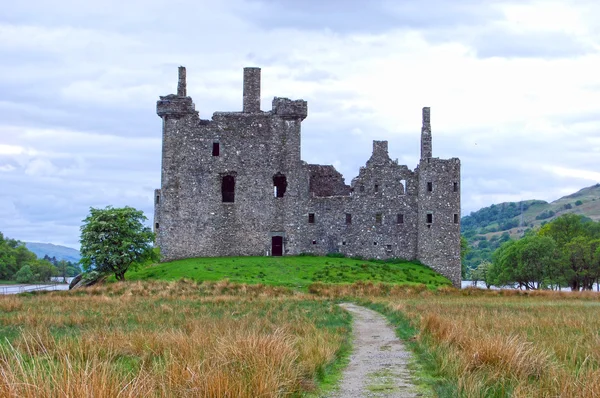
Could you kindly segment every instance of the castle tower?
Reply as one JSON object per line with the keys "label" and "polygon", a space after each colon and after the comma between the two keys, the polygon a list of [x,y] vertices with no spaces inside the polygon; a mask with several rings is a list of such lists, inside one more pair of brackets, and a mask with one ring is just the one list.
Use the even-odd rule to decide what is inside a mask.
{"label": "castle tower", "polygon": [[459,287],[461,280],[460,237],[460,162],[459,158],[441,159],[432,157],[432,137],[430,121],[430,108],[426,106],[423,110],[423,123],[421,135],[421,159],[417,169],[419,177],[418,188],[418,220],[417,224],[418,238],[417,259],[449,278],[455,286]]}

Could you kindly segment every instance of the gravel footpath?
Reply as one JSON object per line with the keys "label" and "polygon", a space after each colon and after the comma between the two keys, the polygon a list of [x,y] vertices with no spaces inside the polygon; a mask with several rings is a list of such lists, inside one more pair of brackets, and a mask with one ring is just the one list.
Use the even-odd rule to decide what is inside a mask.
{"label": "gravel footpath", "polygon": [[339,390],[332,394],[331,398],[362,397],[416,397],[420,396],[411,380],[411,375],[406,367],[412,356],[396,336],[394,330],[382,315],[372,310],[351,303],[342,303],[341,307],[351,312],[354,318],[354,346],[348,367],[344,370]]}

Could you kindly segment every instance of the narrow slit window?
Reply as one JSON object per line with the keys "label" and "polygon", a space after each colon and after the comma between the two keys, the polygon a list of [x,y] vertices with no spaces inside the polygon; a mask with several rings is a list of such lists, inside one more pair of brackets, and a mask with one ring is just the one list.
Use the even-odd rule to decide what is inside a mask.
{"label": "narrow slit window", "polygon": [[213,142],[212,147],[212,156],[220,156],[220,144],[217,142]]}
{"label": "narrow slit window", "polygon": [[227,175],[222,177],[222,202],[227,203],[234,203],[235,197],[235,179],[232,175]]}
{"label": "narrow slit window", "polygon": [[379,185],[375,184],[374,187],[374,192],[378,192],[379,190]]}
{"label": "narrow slit window", "polygon": [[376,213],[375,217],[375,221],[377,224],[381,224],[382,222],[382,213]]}
{"label": "narrow slit window", "polygon": [[346,241],[344,241],[343,240],[342,245],[346,245]]}
{"label": "narrow slit window", "polygon": [[315,223],[315,213],[309,213],[308,216],[308,223],[313,224]]}
{"label": "narrow slit window", "polygon": [[433,215],[432,213],[428,213],[426,219],[428,224],[432,224],[433,220]]}
{"label": "narrow slit window", "polygon": [[313,245],[316,245],[317,243],[316,239],[315,241],[314,239],[312,242]]}
{"label": "narrow slit window", "polygon": [[397,224],[403,224],[404,222],[404,215],[402,214],[397,214]]}
{"label": "narrow slit window", "polygon": [[346,219],[346,224],[352,224],[352,215],[350,213],[346,213],[345,215]]}
{"label": "narrow slit window", "polygon": [[456,212],[453,216],[454,222],[454,224],[458,224],[459,222],[459,216]]}
{"label": "narrow slit window", "polygon": [[376,247],[377,243],[376,241],[372,243],[374,244],[372,245],[375,245]]}
{"label": "narrow slit window", "polygon": [[159,228],[159,223],[155,223],[155,229],[158,230]]}
{"label": "narrow slit window", "polygon": [[455,182],[453,184],[453,192],[458,192],[458,184],[459,183]]}
{"label": "narrow slit window", "polygon": [[392,245],[386,245],[386,249],[387,251],[391,251],[392,249]]}
{"label": "narrow slit window", "polygon": [[363,186],[362,184],[359,188],[359,190],[360,192],[364,192],[365,190],[364,184]]}
{"label": "narrow slit window", "polygon": [[432,182],[427,182],[427,190],[428,192],[432,192],[433,190],[433,186]]}
{"label": "narrow slit window", "polygon": [[156,204],[158,205],[160,202],[160,195],[157,195],[156,198]]}

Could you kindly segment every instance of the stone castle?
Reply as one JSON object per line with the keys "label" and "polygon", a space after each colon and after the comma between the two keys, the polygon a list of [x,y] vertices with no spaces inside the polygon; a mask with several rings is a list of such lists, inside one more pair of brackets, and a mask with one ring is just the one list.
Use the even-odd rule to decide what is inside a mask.
{"label": "stone castle", "polygon": [[340,253],[367,258],[401,258],[420,261],[449,278],[456,286],[460,286],[461,276],[460,245],[460,162],[459,158],[441,159],[432,157],[432,139],[429,108],[423,108],[420,161],[415,171],[389,158],[387,141],[373,141],[373,153],[348,187],[334,166],[309,164],[300,159],[301,123],[307,116],[307,101],[275,97],[270,111],[260,110],[261,72],[259,68],[243,68],[243,110],[239,112],[215,112],[210,120],[201,119],[191,98],[186,94],[186,69],[180,66],[177,94],[161,96],[157,104],[157,113],[163,120],[163,135],[161,188],[155,191],[155,231],[164,261],[191,257],[283,255]]}

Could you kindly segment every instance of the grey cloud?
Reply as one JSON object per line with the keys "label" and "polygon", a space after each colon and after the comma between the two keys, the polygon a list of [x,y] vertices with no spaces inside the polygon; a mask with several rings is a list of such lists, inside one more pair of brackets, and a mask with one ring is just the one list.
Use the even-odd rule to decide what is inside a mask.
{"label": "grey cloud", "polygon": [[498,29],[493,29],[483,31],[474,37],[472,44],[479,58],[499,57],[508,58],[566,58],[596,52],[594,48],[577,40],[576,38],[563,32],[537,32],[519,33]]}
{"label": "grey cloud", "polygon": [[344,34],[358,32],[380,33],[392,29],[423,29],[478,24],[485,18],[492,18],[498,14],[493,7],[494,1],[484,2],[473,0],[459,0],[450,2],[443,0],[427,0],[418,2],[409,0],[377,1],[345,0],[308,0],[299,2],[291,0],[263,0],[261,9],[246,9],[244,15],[262,27],[269,29],[292,28],[304,30],[321,30],[326,29]]}

